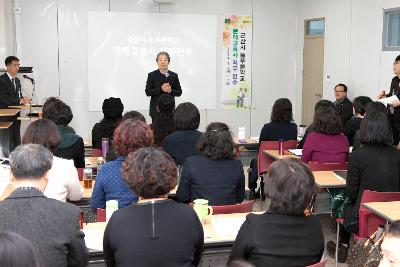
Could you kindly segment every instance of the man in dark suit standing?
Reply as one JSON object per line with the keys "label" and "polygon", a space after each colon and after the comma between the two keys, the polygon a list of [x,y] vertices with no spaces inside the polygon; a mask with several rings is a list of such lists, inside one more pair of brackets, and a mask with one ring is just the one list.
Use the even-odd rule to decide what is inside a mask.
{"label": "man in dark suit standing", "polygon": [[339,83],[341,84],[336,85],[334,89],[336,101],[334,103],[336,110],[338,111],[342,121],[343,125],[353,116],[353,105],[351,101],[347,98],[347,87],[345,84]]}
{"label": "man in dark suit standing", "polygon": [[163,94],[169,94],[173,96],[181,96],[182,92],[181,86],[179,80],[177,73],[168,70],[168,66],[170,62],[170,55],[166,52],[161,52],[157,55],[156,59],[159,69],[149,73],[146,83],[146,87],[145,91],[147,96],[151,96],[149,114],[154,122],[156,117],[158,113],[157,108],[157,104],[159,97]]}
{"label": "man in dark suit standing", "polygon": [[70,267],[85,267],[88,260],[88,253],[84,239],[84,235],[79,228],[79,221],[80,213],[78,208],[72,204],[63,202],[45,197],[42,192],[45,190],[48,180],[48,172],[52,166],[53,156],[50,151],[41,145],[35,144],[20,145],[10,154],[11,180],[15,188],[11,195],[4,200],[0,202],[0,231],[10,231],[15,232],[23,236],[32,242],[38,250],[45,267],[53,267],[57,266]]}
{"label": "man in dark suit standing", "polygon": [[[20,80],[16,76],[19,70],[19,59],[14,56],[10,56],[5,59],[5,63],[7,71],[6,73],[0,76],[0,108],[3,109],[7,108],[12,105],[16,106],[22,104],[27,104],[31,99],[22,97]],[[18,116],[13,117],[0,117],[0,121],[13,122],[13,136],[12,140],[13,142],[12,149],[21,143],[20,134],[20,121],[16,119]]]}

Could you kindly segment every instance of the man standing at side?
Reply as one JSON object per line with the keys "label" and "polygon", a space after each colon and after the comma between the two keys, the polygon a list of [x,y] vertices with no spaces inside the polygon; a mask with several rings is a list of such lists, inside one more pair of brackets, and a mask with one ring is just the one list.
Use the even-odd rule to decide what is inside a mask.
{"label": "man standing at side", "polygon": [[[389,105],[388,106],[388,117],[392,128],[394,140],[394,145],[398,146],[400,138],[400,101],[396,101]],[[400,77],[399,79],[400,73],[400,54],[395,59],[393,66],[393,73],[396,75],[392,79],[390,87],[390,91],[387,95],[385,91],[383,91],[378,95],[378,99],[389,97],[396,95],[400,100]]]}
{"label": "man standing at side", "polygon": [[50,151],[41,145],[35,144],[19,145],[10,155],[10,167],[11,171],[10,176],[14,186],[14,190],[9,197],[0,202],[0,231],[10,231],[15,232],[23,236],[32,242],[38,250],[40,254],[45,267],[85,267],[88,259],[88,254],[84,239],[84,235],[79,228],[79,209],[74,205],[45,197],[42,192],[45,190],[48,182],[48,172],[52,166],[53,156]]}
{"label": "man standing at side", "polygon": [[351,101],[347,98],[347,87],[345,84],[339,83],[341,84],[336,85],[334,89],[336,101],[334,103],[336,110],[338,111],[342,121],[343,125],[353,116],[353,105]]}
{"label": "man standing at side", "polygon": [[[10,56],[5,59],[5,63],[7,72],[0,76],[0,108],[3,109],[8,108],[8,106],[16,106],[22,104],[27,104],[31,99],[22,97],[20,80],[16,76],[19,70],[19,59],[14,56]],[[0,121],[13,122],[13,147],[15,147],[21,143],[20,134],[20,122],[17,118],[17,116],[13,117],[0,117]]]}
{"label": "man standing at side", "polygon": [[181,86],[179,80],[177,73],[167,70],[170,62],[170,55],[166,52],[159,52],[156,58],[157,66],[158,64],[159,69],[149,73],[146,83],[146,87],[145,91],[147,96],[151,96],[149,114],[154,122],[157,115],[157,104],[159,97],[163,94],[169,94],[172,96],[181,96],[182,92]]}

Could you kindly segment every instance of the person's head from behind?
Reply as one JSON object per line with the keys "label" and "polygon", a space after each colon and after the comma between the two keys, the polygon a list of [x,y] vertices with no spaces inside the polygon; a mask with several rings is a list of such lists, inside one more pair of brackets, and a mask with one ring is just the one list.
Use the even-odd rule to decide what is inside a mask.
{"label": "person's head from behind", "polygon": [[27,144],[16,147],[10,155],[10,160],[11,180],[16,188],[21,186],[26,187],[30,186],[35,187],[39,189],[43,192],[47,186],[48,178],[48,171],[51,169],[53,161],[53,155],[48,149],[41,145],[37,144]]}
{"label": "person's head from behind", "polygon": [[8,56],[5,60],[5,65],[8,73],[13,77],[17,75],[19,71],[20,62],[18,58],[14,56]]}
{"label": "person's head from behind", "polygon": [[124,114],[121,121],[128,120],[126,119],[131,119],[137,121],[141,121],[145,123],[146,123],[146,120],[144,116],[140,112],[136,111],[129,111],[125,113]]}
{"label": "person's head from behind", "polygon": [[377,145],[386,145],[388,146],[393,145],[393,136],[392,131],[387,115],[381,112],[374,113],[367,113],[361,123],[360,128],[360,141],[362,144]]}
{"label": "person's head from behind", "polygon": [[171,115],[174,110],[175,106],[175,102],[174,97],[168,94],[164,94],[160,96],[157,103],[157,109],[161,116],[163,114],[170,115]]}
{"label": "person's head from behind", "polygon": [[330,107],[334,108],[334,104],[329,100],[322,100],[318,101],[315,105],[314,110],[315,111],[320,107]]}
{"label": "person's head from behind", "polygon": [[58,147],[61,142],[61,138],[59,134],[58,128],[54,122],[47,119],[40,119],[30,123],[25,132],[22,138],[22,144],[38,144],[42,145],[48,149],[53,153],[55,153]]}
{"label": "person's head from behind", "polygon": [[43,265],[41,258],[37,250],[29,240],[16,233],[7,231],[0,231],[0,266],[9,267],[42,267]]}
{"label": "person's head from behind", "polygon": [[69,106],[59,99],[52,97],[45,102],[42,108],[43,114],[43,118],[48,119],[52,121],[57,125],[61,125],[66,126],[72,121],[73,116],[71,108]]}
{"label": "person's head from behind", "polygon": [[348,89],[346,85],[342,83],[338,83],[334,88],[334,91],[336,100],[341,100],[347,97],[347,91]]}
{"label": "person's head from behind", "polygon": [[314,131],[318,133],[329,135],[337,135],[341,133],[343,128],[343,124],[340,117],[338,113],[335,108],[329,107],[321,107],[316,110],[316,111],[314,115]]}
{"label": "person's head from behind", "polygon": [[104,115],[104,119],[113,121],[117,121],[122,118],[122,114],[124,109],[124,106],[120,98],[117,98],[112,97],[108,98],[103,101],[102,110]]}
{"label": "person's head from behind", "polygon": [[354,114],[357,116],[363,117],[365,114],[365,109],[367,104],[373,101],[370,98],[366,96],[359,96],[355,98],[354,97],[353,104]]}
{"label": "person's head from behind", "polygon": [[170,57],[168,53],[164,51],[157,53],[156,61],[158,66],[160,70],[165,71],[168,69],[168,66],[170,62]]}
{"label": "person's head from behind", "polygon": [[393,64],[393,73],[398,76],[400,75],[400,55],[398,55],[395,59],[394,63]]}
{"label": "person's head from behind", "polygon": [[119,126],[115,129],[113,139],[113,145],[115,152],[118,156],[126,156],[130,153],[135,151],[139,149],[139,148],[151,146],[153,142],[153,133],[150,127],[146,124],[140,121],[136,121],[132,119],[127,119],[119,124]]}
{"label": "person's head from behind", "polygon": [[217,160],[230,159],[234,159],[236,156],[236,151],[233,140],[232,135],[229,128],[225,123],[218,122],[214,122],[209,124],[204,134],[202,135],[197,144],[197,150],[203,155],[211,159]]}
{"label": "person's head from behind", "polygon": [[285,98],[281,98],[276,100],[273,106],[271,116],[271,122],[293,122],[292,104],[289,99]]}
{"label": "person's head from behind", "polygon": [[383,103],[376,101],[368,103],[365,107],[365,113],[368,114],[374,113],[381,112],[387,115],[387,108]]}
{"label": "person's head from behind", "polygon": [[281,214],[294,215],[304,215],[305,210],[309,207],[313,196],[315,192],[315,180],[313,175],[308,166],[299,160],[290,158],[273,162],[270,167],[265,184],[266,195],[271,199],[270,210]]}
{"label": "person's head from behind", "polygon": [[177,184],[177,168],[172,158],[164,151],[153,147],[149,147],[143,148],[129,154],[122,166],[122,173],[129,188],[142,199],[147,199],[165,197]]}
{"label": "person's head from behind", "polygon": [[395,221],[390,225],[384,240],[381,246],[383,257],[380,263],[379,267],[399,267],[400,265],[400,221]]}
{"label": "person's head from behind", "polygon": [[173,119],[175,131],[176,130],[182,131],[187,130],[194,130],[198,129],[200,122],[200,115],[199,111],[195,105],[189,102],[184,102],[186,103],[182,103],[177,106],[173,113]]}

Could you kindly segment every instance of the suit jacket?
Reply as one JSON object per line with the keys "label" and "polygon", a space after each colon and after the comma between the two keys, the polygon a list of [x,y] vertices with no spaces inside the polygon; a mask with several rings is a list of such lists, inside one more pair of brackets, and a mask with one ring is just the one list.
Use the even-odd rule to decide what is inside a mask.
{"label": "suit jacket", "polygon": [[0,231],[13,231],[23,236],[32,242],[39,251],[45,267],[82,267],[86,266],[88,258],[88,253],[84,239],[84,235],[79,228],[79,209],[74,205],[45,197],[38,189],[29,187],[30,188],[18,188],[12,192],[10,196],[0,203]]}
{"label": "suit jacket", "polygon": [[351,101],[346,97],[343,101],[338,104],[335,104],[335,107],[337,111],[338,111],[342,121],[343,125],[353,116],[353,105]]}
{"label": "suit jacket", "polygon": [[168,78],[158,70],[149,73],[146,83],[146,87],[145,91],[147,96],[151,96],[149,114],[152,118],[157,115],[157,103],[160,96],[164,93],[161,88],[162,84],[168,82],[171,86],[171,95],[175,97],[176,96],[181,96],[182,92],[181,86],[179,80],[177,73],[168,70],[169,76]]}
{"label": "suit jacket", "polygon": [[13,84],[7,74],[6,72],[5,74],[1,75],[0,78],[0,108],[6,108],[11,105],[19,105],[20,103],[20,98],[22,97],[20,80],[16,77],[15,78],[16,89],[15,89]]}
{"label": "suit jacket", "polygon": [[245,188],[245,180],[242,162],[234,159],[230,160],[213,160],[203,155],[188,157],[184,162],[178,188],[176,196],[178,201],[186,203],[191,202],[196,199],[207,199],[210,205],[225,205],[236,204],[242,202],[244,198]]}

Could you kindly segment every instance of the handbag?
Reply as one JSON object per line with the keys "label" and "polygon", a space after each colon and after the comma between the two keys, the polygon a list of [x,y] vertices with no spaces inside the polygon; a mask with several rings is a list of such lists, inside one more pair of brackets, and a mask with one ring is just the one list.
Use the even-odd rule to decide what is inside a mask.
{"label": "handbag", "polygon": [[374,242],[377,232],[376,232],[368,238],[362,238],[358,240],[350,247],[347,259],[347,263],[349,267],[358,267],[362,266],[367,267],[378,267],[379,264],[382,258],[380,247],[384,237],[384,234],[380,237],[378,241]]}

